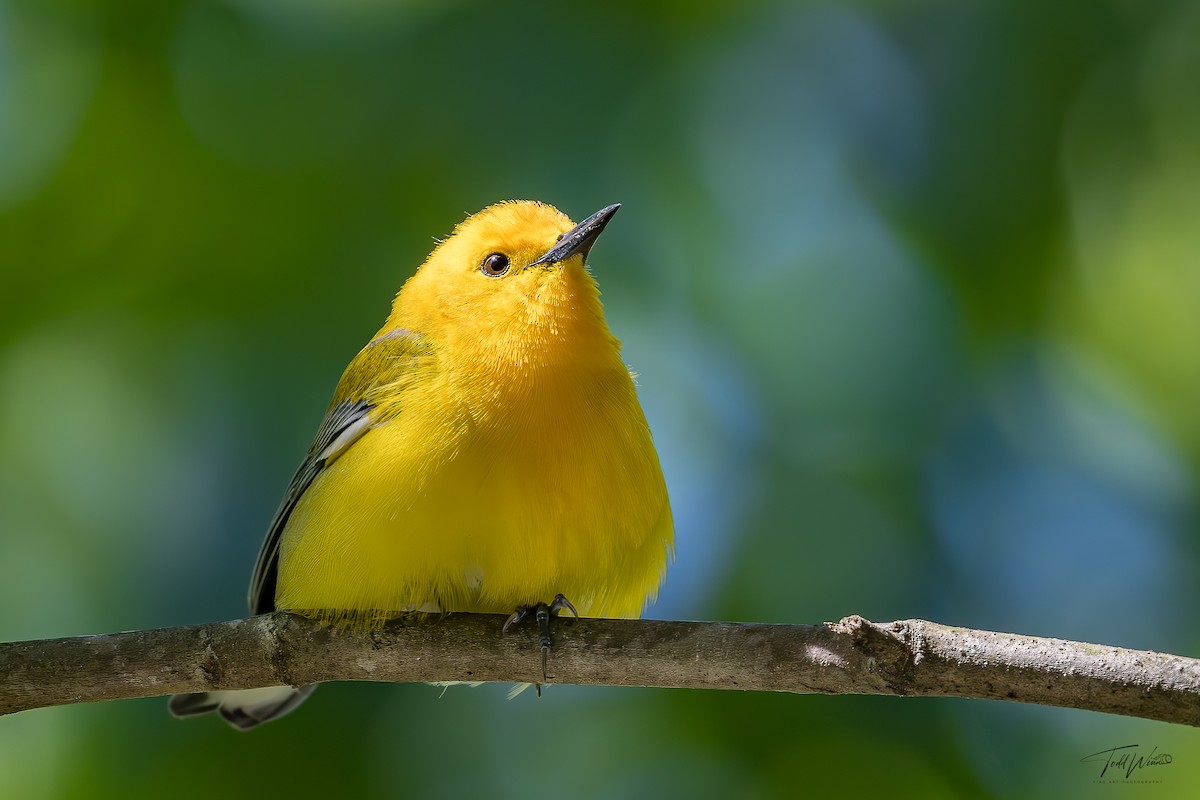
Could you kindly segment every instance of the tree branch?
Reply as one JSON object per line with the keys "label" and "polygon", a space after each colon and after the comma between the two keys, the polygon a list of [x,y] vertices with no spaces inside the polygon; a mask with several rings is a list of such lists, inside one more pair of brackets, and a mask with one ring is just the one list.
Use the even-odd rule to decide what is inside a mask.
{"label": "tree branch", "polygon": [[[753,690],[830,694],[865,694],[986,698],[1101,711],[1200,727],[1200,660],[1145,651],[944,626],[921,620],[875,623],[855,616],[817,626],[636,620],[560,619],[555,623],[547,683]],[[541,656],[532,624],[524,624],[501,637],[502,616],[461,614],[392,623],[376,631],[332,627],[278,612],[244,620],[115,634],[0,644],[0,715],[47,706],[178,693],[343,680],[540,682]]]}

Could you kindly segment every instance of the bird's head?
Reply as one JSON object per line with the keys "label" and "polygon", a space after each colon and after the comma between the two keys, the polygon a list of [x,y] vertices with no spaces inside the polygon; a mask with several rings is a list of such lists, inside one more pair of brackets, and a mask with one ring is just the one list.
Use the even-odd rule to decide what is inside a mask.
{"label": "bird's head", "polygon": [[578,225],[552,206],[532,201],[510,201],[493,205],[467,218],[433,250],[426,262],[398,293],[387,327],[406,328],[428,335],[433,342],[455,342],[457,347],[472,342],[497,354],[525,360],[538,353],[597,335],[612,343],[604,321],[597,286],[585,267],[585,260],[596,239],[620,207],[611,204]]}

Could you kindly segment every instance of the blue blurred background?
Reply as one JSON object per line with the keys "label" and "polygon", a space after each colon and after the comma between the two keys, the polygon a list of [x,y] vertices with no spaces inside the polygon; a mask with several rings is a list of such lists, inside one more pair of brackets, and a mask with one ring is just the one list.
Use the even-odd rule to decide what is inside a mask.
{"label": "blue blurred background", "polygon": [[[613,201],[625,205],[591,260],[656,436],[676,512],[679,552],[652,617],[811,623],[859,613],[880,621],[906,617],[1197,655],[1200,557],[1200,3],[971,1],[522,3],[299,0],[150,1],[5,0],[0,3],[0,604],[0,640],[53,637],[238,618],[261,535],[347,361],[380,325],[396,288],[464,215],[503,198],[541,198],[578,219]],[[213,720],[173,721],[160,699],[47,709],[0,719],[0,797],[773,797],[885,791],[891,796],[1064,797],[1095,791],[1090,753],[1134,742],[1175,756],[1150,785],[1123,786],[1122,796],[1183,796],[1200,782],[1200,735],[1191,729],[1074,711],[985,702],[559,687],[506,702],[505,689],[347,684],[325,687],[297,714],[245,736]]]}

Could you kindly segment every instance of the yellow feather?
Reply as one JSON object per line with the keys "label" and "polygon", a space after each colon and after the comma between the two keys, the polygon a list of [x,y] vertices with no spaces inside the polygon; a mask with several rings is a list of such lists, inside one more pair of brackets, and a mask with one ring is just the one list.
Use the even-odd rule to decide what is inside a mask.
{"label": "yellow feather", "polygon": [[[528,266],[549,252],[574,223],[551,206],[531,202],[509,202],[490,207],[461,223],[398,293],[386,324],[346,370],[330,408],[360,400],[370,405],[367,430],[343,450],[338,448],[295,503],[279,538],[276,607],[322,618],[372,623],[411,610],[507,612],[565,594],[583,615],[637,617],[658,589],[673,544],[673,526],[666,488],[650,433],[617,340],[607,328],[596,284],[579,252],[560,262]],[[499,278],[486,275],[480,265],[493,252],[507,255],[511,267]]]}

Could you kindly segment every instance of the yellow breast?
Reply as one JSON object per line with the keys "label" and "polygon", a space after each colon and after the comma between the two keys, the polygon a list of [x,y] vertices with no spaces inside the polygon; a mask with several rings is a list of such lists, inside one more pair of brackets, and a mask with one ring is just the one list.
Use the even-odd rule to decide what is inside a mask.
{"label": "yellow breast", "polygon": [[298,503],[282,539],[277,606],[322,616],[377,618],[415,609],[508,612],[521,605],[544,602],[563,592],[584,615],[637,617],[662,580],[671,543],[672,521],[661,469],[628,372],[621,370],[598,376],[562,371],[505,399],[492,398],[485,411],[472,413],[471,404],[447,405],[445,383],[435,377],[408,389],[404,412],[369,433],[322,473]]}

